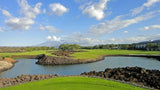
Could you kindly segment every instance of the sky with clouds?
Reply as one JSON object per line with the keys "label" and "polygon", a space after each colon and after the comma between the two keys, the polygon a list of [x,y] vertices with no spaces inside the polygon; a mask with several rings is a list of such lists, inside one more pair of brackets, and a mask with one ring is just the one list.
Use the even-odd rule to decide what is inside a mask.
{"label": "sky with clouds", "polygon": [[134,43],[142,41],[160,39],[160,0],[0,0],[0,46],[26,46],[37,45],[44,42],[51,41],[61,42],[63,41],[70,42],[82,45],[110,44],[112,43],[117,44]]}

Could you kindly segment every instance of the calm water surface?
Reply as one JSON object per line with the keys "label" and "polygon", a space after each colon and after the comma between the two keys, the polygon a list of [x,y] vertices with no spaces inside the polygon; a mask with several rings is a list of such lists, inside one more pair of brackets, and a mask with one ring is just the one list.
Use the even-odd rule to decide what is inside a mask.
{"label": "calm water surface", "polygon": [[148,69],[155,69],[160,70],[160,61],[157,60],[152,58],[136,57],[125,57],[119,56],[115,57],[116,56],[112,57],[106,57],[104,60],[96,62],[84,64],[66,65],[62,65],[48,66],[38,65],[34,63],[38,60],[34,59],[18,59],[19,62],[15,64],[15,66],[11,69],[0,74],[0,77],[6,77],[10,78],[15,77],[22,74],[32,74],[30,75],[37,74],[50,74],[67,75],[78,75],[82,73],[83,72],[87,72],[95,70],[96,71],[102,71],[106,69],[107,68],[113,68],[122,67],[131,66],[129,67],[137,66],[142,67]]}

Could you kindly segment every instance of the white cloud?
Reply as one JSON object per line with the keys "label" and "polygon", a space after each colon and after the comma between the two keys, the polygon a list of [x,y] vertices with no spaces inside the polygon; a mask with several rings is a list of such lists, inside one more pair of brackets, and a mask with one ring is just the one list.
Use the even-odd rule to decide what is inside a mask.
{"label": "white cloud", "polygon": [[122,32],[126,34],[129,32],[127,31]]}
{"label": "white cloud", "polygon": [[140,30],[155,30],[160,29],[160,25],[153,25],[149,26],[145,26],[144,28],[140,28]]}
{"label": "white cloud", "polygon": [[61,41],[61,38],[59,37],[57,37],[53,35],[54,36],[48,36],[47,39],[53,41]]}
{"label": "white cloud", "polygon": [[132,37],[120,38],[113,38],[105,41],[110,43],[107,44],[113,44],[111,43],[116,44],[124,44],[135,43],[139,42],[152,40],[156,40],[160,38],[160,34],[155,34],[157,35],[148,35],[136,36]]}
{"label": "white cloud", "polygon": [[21,9],[20,13],[25,16],[21,17],[13,17],[8,11],[4,10],[2,10],[2,12],[5,16],[9,17],[6,21],[5,19],[5,23],[9,28],[10,26],[11,30],[26,30],[30,29],[31,25],[33,25],[35,23],[34,18],[36,18],[37,15],[40,14],[40,8],[42,4],[43,3],[38,3],[33,7],[30,6],[26,0],[18,0],[18,3],[21,8]]}
{"label": "white cloud", "polygon": [[21,8],[21,12],[20,10],[21,14],[24,14],[26,16],[24,17],[32,18],[36,18],[36,15],[40,14],[41,10],[40,10],[42,3],[38,3],[32,8],[28,3],[26,0],[18,0],[18,3]]}
{"label": "white cloud", "polygon": [[50,31],[51,33],[55,33],[59,32],[59,30],[52,26],[45,26],[46,30]]}
{"label": "white cloud", "polygon": [[105,17],[104,10],[108,9],[107,8],[107,2],[111,1],[109,0],[99,0],[99,2],[95,3],[94,2],[91,6],[90,3],[86,5],[88,6],[84,8],[84,5],[80,6],[81,8],[82,10],[83,8],[82,14],[88,14],[90,18],[91,17],[95,17],[97,20],[100,20],[104,18]]}
{"label": "white cloud", "polygon": [[50,36],[48,36],[47,39],[51,40],[53,38]]}
{"label": "white cloud", "polygon": [[47,30],[52,33],[57,33],[61,31],[57,29],[53,26],[50,26],[48,25],[44,27],[41,25],[40,25],[39,29],[42,30]]}
{"label": "white cloud", "polygon": [[50,13],[53,14],[60,16],[67,12],[68,10],[66,7],[59,3],[52,3],[54,4],[50,4],[49,6],[52,12]]}
{"label": "white cloud", "polygon": [[8,20],[5,20],[5,24],[13,30],[24,30],[22,29],[28,30],[31,26],[32,25],[34,24],[34,20],[33,20],[29,18],[24,17],[22,18],[13,17]]}
{"label": "white cloud", "polygon": [[90,46],[100,44],[105,44],[107,43],[103,40],[98,39],[89,37],[86,35],[79,33],[74,33],[70,35],[65,36],[67,35],[63,36],[65,35],[63,35],[59,37],[53,36],[48,36],[47,39],[51,41],[57,41],[57,43],[60,42],[58,43],[65,44],[76,44],[84,46]]}
{"label": "white cloud", "polygon": [[148,7],[150,7],[154,4],[158,2],[160,2],[160,0],[148,0],[147,2],[143,4],[143,6]]}
{"label": "white cloud", "polygon": [[73,44],[77,44],[83,46],[90,46],[104,44],[126,44],[135,43],[143,41],[154,40],[156,40],[160,38],[160,34],[150,34],[138,36],[128,37],[122,38],[118,38],[104,39],[98,38],[88,37],[87,35],[79,33],[74,33],[74,34],[63,37],[62,36],[60,37],[52,36],[48,36],[47,39],[51,41],[56,41],[62,44],[64,43]]}
{"label": "white cloud", "polygon": [[10,13],[6,10],[2,10],[2,14],[8,17],[12,17]]}
{"label": "white cloud", "polygon": [[138,7],[130,11],[133,12],[131,13],[133,16],[143,11],[144,7]]}
{"label": "white cloud", "polygon": [[153,5],[159,2],[160,2],[160,0],[149,0],[141,6],[136,8],[132,10],[131,9],[132,15],[135,15],[141,12],[146,8],[149,8]]}
{"label": "white cloud", "polygon": [[109,21],[107,20],[104,22],[97,25],[95,25],[91,26],[89,30],[89,34],[96,36],[100,36],[101,35],[111,33],[111,32],[125,28],[133,24],[135,24],[145,20],[147,20],[160,14],[159,11],[152,11],[154,12],[150,12],[146,14],[142,15],[136,17],[131,19],[127,19],[123,20],[122,17],[124,16],[118,16],[114,18],[115,19]]}
{"label": "white cloud", "polygon": [[75,33],[71,35],[67,37],[66,36],[66,41],[74,44],[74,43],[77,44],[84,46],[90,46],[99,44],[103,44],[107,43],[103,41],[105,40],[101,40],[96,38],[87,37],[89,36],[79,33]]}

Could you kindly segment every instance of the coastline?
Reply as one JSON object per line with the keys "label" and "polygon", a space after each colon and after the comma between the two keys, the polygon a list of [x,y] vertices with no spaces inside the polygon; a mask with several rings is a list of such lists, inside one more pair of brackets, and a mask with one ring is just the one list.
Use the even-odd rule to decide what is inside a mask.
{"label": "coastline", "polygon": [[51,75],[45,74],[47,75],[23,75],[12,78],[0,78],[0,88],[7,87],[11,86],[25,83],[34,81],[45,80],[46,79],[58,77],[57,75]]}
{"label": "coastline", "polygon": [[4,60],[0,60],[0,73],[7,70],[12,69],[10,68],[14,67],[14,65],[17,61],[11,58],[5,58]]}
{"label": "coastline", "polygon": [[76,76],[81,77],[98,78],[113,81],[123,83],[129,84],[134,86],[148,89],[152,90],[160,88],[159,85],[160,84],[158,79],[155,78],[159,78],[159,75],[160,71],[156,70],[149,70],[139,67],[125,67],[123,68],[116,68],[110,69],[112,68],[107,68],[103,71],[95,72],[97,71],[84,72],[79,75],[75,75],[59,76],[55,74],[55,75],[50,74],[46,74],[28,75],[23,75],[17,76],[13,78],[0,78],[0,88],[11,86],[17,85],[29,82],[42,80],[47,79],[59,77],[74,77]]}

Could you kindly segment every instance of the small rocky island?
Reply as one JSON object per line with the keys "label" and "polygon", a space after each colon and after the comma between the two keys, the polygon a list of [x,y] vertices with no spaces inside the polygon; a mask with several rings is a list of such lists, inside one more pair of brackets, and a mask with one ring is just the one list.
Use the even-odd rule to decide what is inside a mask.
{"label": "small rocky island", "polygon": [[44,65],[64,65],[73,64],[77,64],[86,63],[93,62],[101,60],[105,59],[104,58],[103,56],[99,56],[98,58],[92,59],[74,59],[70,57],[62,56],[48,56],[44,54],[40,54],[42,55],[37,55],[36,59],[37,59],[39,60],[35,63],[37,64]]}
{"label": "small rocky island", "polygon": [[35,63],[37,64],[46,65],[53,65],[66,64],[73,64],[77,63],[77,60],[66,57],[59,57],[47,56],[44,54],[40,55],[36,55],[38,56],[35,58],[39,60]]}

